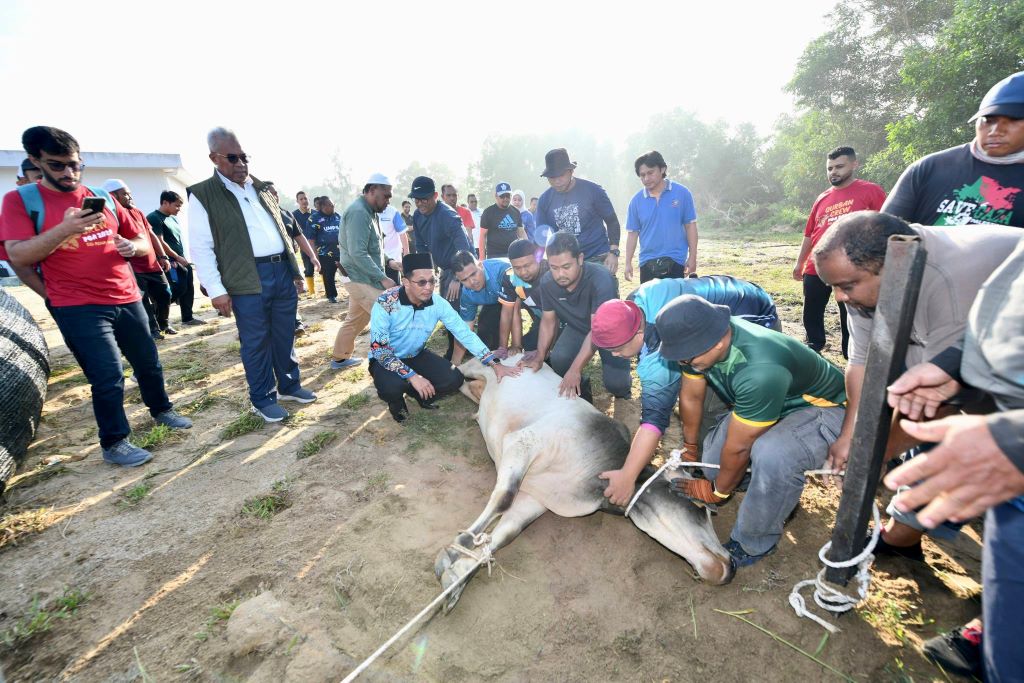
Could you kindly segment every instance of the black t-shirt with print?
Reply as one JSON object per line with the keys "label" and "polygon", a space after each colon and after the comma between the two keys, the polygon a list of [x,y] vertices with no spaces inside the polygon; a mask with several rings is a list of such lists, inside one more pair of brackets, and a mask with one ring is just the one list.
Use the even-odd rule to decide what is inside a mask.
{"label": "black t-shirt with print", "polygon": [[510,204],[505,210],[494,204],[484,210],[480,218],[481,227],[488,231],[485,246],[485,258],[507,258],[509,245],[518,238],[518,228],[523,227],[520,211]]}
{"label": "black t-shirt with print", "polygon": [[898,216],[909,222],[937,226],[952,226],[985,223],[1024,228],[1024,163],[997,165],[978,160],[971,152],[969,143],[926,156],[908,167],[903,173],[882,207],[881,211]]}

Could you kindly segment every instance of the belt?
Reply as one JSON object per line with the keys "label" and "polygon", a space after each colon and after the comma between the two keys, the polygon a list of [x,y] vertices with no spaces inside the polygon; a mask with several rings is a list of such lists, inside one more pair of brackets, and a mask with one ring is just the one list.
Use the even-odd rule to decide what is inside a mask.
{"label": "belt", "polygon": [[268,263],[278,263],[284,261],[285,257],[285,253],[283,252],[281,253],[267,256],[255,257],[255,261],[257,264]]}

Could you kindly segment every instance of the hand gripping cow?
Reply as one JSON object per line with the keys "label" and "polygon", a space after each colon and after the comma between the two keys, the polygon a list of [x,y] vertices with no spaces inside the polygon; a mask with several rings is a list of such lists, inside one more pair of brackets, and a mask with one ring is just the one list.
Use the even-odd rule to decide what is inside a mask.
{"label": "hand gripping cow", "polygon": [[[467,381],[461,390],[479,405],[477,418],[497,472],[496,485],[483,512],[469,528],[457,535],[453,543],[438,554],[434,570],[445,589],[475,566],[481,550],[492,552],[512,541],[528,525],[548,510],[565,517],[585,516],[599,510],[622,515],[625,508],[610,504],[603,494],[606,483],[597,476],[605,470],[621,468],[629,448],[627,428],[584,401],[560,399],[558,389],[561,378],[545,364],[538,372],[525,372],[513,381],[498,382],[493,372],[474,359],[459,367]],[[667,485],[652,484],[638,500],[629,514],[632,523],[690,563],[702,578],[715,584],[728,583],[734,574],[729,555],[720,543],[705,512],[673,495]],[[446,613],[454,607],[465,585],[452,592],[445,606]],[[497,518],[501,517],[481,549],[475,543]]]}

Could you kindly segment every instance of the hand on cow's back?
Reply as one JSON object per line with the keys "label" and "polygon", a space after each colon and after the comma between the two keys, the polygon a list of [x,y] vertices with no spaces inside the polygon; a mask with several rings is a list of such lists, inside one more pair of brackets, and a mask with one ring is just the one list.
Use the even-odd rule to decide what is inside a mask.
{"label": "hand on cow's back", "polygon": [[522,362],[518,363],[514,366],[507,366],[498,362],[492,366],[496,375],[499,384],[504,377],[518,377],[522,372]]}
{"label": "hand on cow's back", "polygon": [[628,504],[632,497],[635,490],[635,477],[631,477],[622,469],[601,472],[598,477],[610,482],[602,494],[614,505],[624,506]]}

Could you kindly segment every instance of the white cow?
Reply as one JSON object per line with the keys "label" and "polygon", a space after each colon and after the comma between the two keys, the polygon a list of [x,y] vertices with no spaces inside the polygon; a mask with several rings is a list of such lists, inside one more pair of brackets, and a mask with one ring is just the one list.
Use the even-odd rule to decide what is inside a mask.
{"label": "white cow", "polygon": [[[495,488],[483,512],[467,530],[458,534],[453,544],[440,552],[435,563],[435,572],[445,589],[469,571],[481,549],[473,543],[500,516],[486,546],[492,552],[512,541],[523,529],[548,510],[565,517],[585,516],[599,510],[621,515],[624,508],[610,504],[603,494],[606,482],[598,477],[599,472],[621,468],[629,449],[629,435],[625,427],[581,399],[570,400],[558,396],[559,377],[546,365],[536,373],[526,369],[520,377],[497,381],[493,371],[474,358],[460,367],[467,380],[461,391],[479,404],[477,419],[498,473]],[[728,552],[721,545],[705,512],[673,495],[666,485],[654,482],[632,508],[629,520],[656,540],[688,561],[704,580],[717,584],[729,583],[734,573]],[[452,609],[466,584],[451,593],[445,611]]]}

